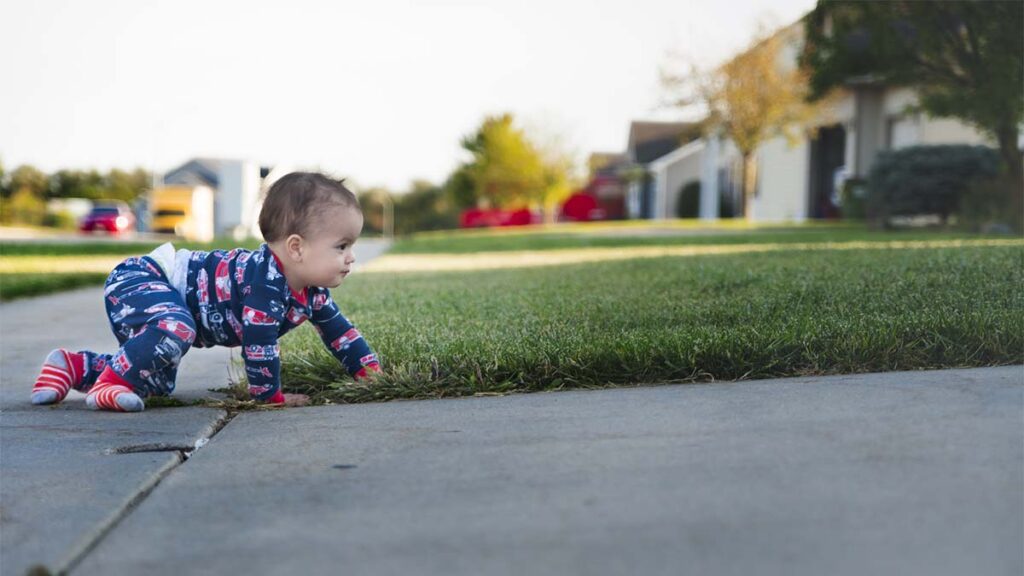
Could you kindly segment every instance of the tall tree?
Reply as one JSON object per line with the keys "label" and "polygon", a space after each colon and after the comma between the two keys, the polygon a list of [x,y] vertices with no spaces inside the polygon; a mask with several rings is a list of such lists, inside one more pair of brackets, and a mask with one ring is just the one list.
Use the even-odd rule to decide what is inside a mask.
{"label": "tall tree", "polygon": [[66,169],[59,170],[50,177],[48,187],[49,197],[66,198],[85,198],[93,200],[108,200],[113,199],[131,202],[137,198],[150,187],[149,173],[139,167],[130,172],[114,168],[104,175],[94,169],[89,171]]}
{"label": "tall tree", "polygon": [[475,185],[471,171],[472,167],[468,164],[462,164],[448,176],[443,186],[446,195],[457,209],[465,209],[477,206],[477,198]]}
{"label": "tall tree", "polygon": [[16,223],[34,225],[41,224],[46,212],[45,196],[47,185],[47,175],[31,165],[21,165],[11,173],[5,191],[6,196],[0,204],[0,221],[7,223]]}
{"label": "tall tree", "polygon": [[126,201],[131,201],[135,199],[145,190],[150,186],[150,181],[148,173],[141,168],[137,168],[133,171],[129,172],[114,168],[110,170],[105,178],[108,197]]}
{"label": "tall tree", "polygon": [[692,64],[688,73],[662,72],[662,84],[670,92],[673,104],[682,107],[703,106],[708,114],[703,124],[706,133],[724,135],[734,143],[742,158],[742,183],[745,217],[750,220],[756,184],[756,149],[767,140],[780,134],[795,141],[804,126],[815,114],[815,107],[807,104],[808,85],[806,72],[786,59],[783,52],[788,43],[800,40],[791,27],[777,32],[763,31],[757,34],[747,49],[718,68],[704,72]]}
{"label": "tall tree", "polygon": [[918,91],[921,108],[935,116],[956,117],[994,136],[1014,185],[1017,208],[1020,208],[1024,171],[1018,146],[1019,128],[1024,115],[1024,1],[968,1],[962,0],[928,1],[892,0],[877,2],[820,0],[805,24],[807,42],[802,58],[811,68],[811,96],[816,98],[854,78],[874,78],[887,84],[912,86]]}
{"label": "tall tree", "polygon": [[463,139],[462,147],[474,156],[468,165],[478,200],[495,207],[521,207],[542,199],[546,184],[544,166],[540,155],[521,129],[515,126],[513,117],[510,113],[486,118],[476,133]]}
{"label": "tall tree", "polygon": [[406,234],[421,231],[456,228],[458,224],[458,217],[455,207],[442,188],[430,182],[421,180],[416,180],[411,183],[410,190],[396,199],[395,214],[395,227],[397,233]]}
{"label": "tall tree", "polygon": [[33,166],[29,165],[21,165],[11,173],[9,187],[12,194],[20,192],[27,193],[40,199],[44,198],[48,187],[48,178],[46,174]]}
{"label": "tall tree", "polygon": [[364,217],[364,233],[371,234],[388,234],[393,232],[394,212],[394,194],[385,187],[372,187],[356,194]]}
{"label": "tall tree", "polygon": [[61,169],[51,175],[49,183],[49,196],[56,198],[82,198],[86,197],[84,192],[85,182],[85,173],[79,170]]}
{"label": "tall tree", "polygon": [[552,128],[550,124],[534,127],[531,140],[541,159],[544,181],[544,188],[541,197],[541,203],[544,209],[545,222],[554,223],[559,212],[559,207],[581,184],[577,169],[579,163],[575,154],[568,146],[563,135]]}

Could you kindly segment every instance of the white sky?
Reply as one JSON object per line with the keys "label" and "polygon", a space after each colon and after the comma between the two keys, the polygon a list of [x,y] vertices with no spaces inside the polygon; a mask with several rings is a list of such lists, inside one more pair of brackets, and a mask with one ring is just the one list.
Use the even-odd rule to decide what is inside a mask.
{"label": "white sky", "polygon": [[673,51],[713,66],[746,45],[760,20],[787,25],[814,7],[815,0],[673,0],[335,1],[240,2],[223,0],[125,1],[24,0],[0,5],[0,159],[7,170],[26,162],[50,172],[62,168],[144,168],[165,171],[195,156],[253,159],[263,163],[318,167],[352,179],[357,187],[380,185],[403,191],[414,177],[441,182],[462,158],[458,140],[475,129],[486,115],[509,111],[535,132],[560,139],[582,159],[592,151],[623,151],[631,119],[678,119],[678,113],[660,108],[659,67]]}

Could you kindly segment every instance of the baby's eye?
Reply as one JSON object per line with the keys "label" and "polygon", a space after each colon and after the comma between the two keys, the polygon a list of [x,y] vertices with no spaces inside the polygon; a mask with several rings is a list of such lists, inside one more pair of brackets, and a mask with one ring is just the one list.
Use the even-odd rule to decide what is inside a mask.
{"label": "baby's eye", "polygon": [[342,244],[335,247],[339,250],[345,250],[348,246],[348,244]]}

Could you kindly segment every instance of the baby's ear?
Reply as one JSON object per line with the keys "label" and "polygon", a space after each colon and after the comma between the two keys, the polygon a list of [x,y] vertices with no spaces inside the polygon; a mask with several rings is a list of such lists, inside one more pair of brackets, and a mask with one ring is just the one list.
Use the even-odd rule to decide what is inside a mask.
{"label": "baby's ear", "polygon": [[303,242],[303,238],[297,234],[292,234],[285,240],[285,246],[289,256],[294,259],[301,260],[302,256]]}

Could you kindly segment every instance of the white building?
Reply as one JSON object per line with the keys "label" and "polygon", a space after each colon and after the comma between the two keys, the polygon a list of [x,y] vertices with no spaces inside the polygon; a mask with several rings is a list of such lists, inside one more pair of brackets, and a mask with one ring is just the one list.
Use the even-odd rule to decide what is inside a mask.
{"label": "white building", "polygon": [[267,189],[280,177],[292,171],[289,167],[277,166],[272,169],[247,160],[227,159],[196,158],[166,173],[163,179],[164,185],[207,186],[214,191],[213,228],[215,236],[229,236],[238,239],[249,237],[261,237],[258,226],[259,210]]}
{"label": "white building", "polygon": [[[993,139],[959,120],[947,118],[931,118],[913,110],[917,98],[913,89],[887,86],[866,80],[849,84],[829,109],[822,112],[815,122],[817,129],[815,136],[790,143],[782,135],[767,140],[756,150],[757,176],[756,193],[752,205],[752,219],[763,222],[834,218],[839,216],[838,187],[843,178],[866,178],[879,151],[917,145],[964,144],[997,146]],[[701,181],[700,218],[718,219],[721,199],[743,210],[740,186],[741,157],[735,146],[727,139],[706,137],[672,151],[647,165],[654,182],[654,218],[674,218],[681,188],[694,179]],[[798,22],[778,32],[784,36],[783,65],[795,67],[803,40],[803,22]]]}

